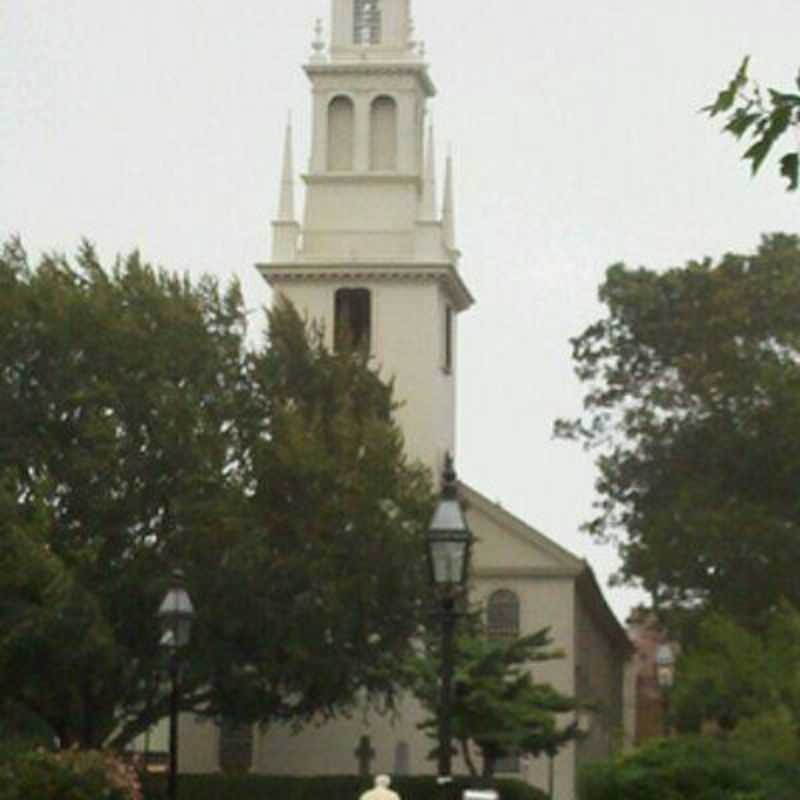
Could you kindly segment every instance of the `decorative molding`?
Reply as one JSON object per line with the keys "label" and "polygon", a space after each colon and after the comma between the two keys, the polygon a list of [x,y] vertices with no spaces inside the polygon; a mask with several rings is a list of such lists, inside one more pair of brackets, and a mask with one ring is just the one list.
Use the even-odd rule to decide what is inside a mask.
{"label": "decorative molding", "polygon": [[383,184],[388,183],[412,183],[421,186],[422,179],[419,174],[410,172],[384,171],[345,171],[337,172],[330,172],[308,173],[301,175],[301,179],[307,184],[354,183],[362,184],[367,183]]}
{"label": "decorative molding", "polygon": [[396,61],[398,62],[365,60],[357,61],[318,63],[312,63],[305,65],[304,69],[308,77],[334,75],[339,76],[368,75],[396,75],[409,74],[415,76],[420,82],[427,96],[434,97],[438,92],[429,74],[427,64],[419,61]]}
{"label": "decorative molding", "polygon": [[551,567],[541,566],[518,567],[512,566],[497,566],[493,567],[473,567],[472,576],[477,579],[526,579],[530,578],[545,579],[575,580],[583,573],[581,569],[556,566]]}
{"label": "decorative molding", "polygon": [[383,264],[376,262],[355,263],[351,262],[316,264],[306,262],[256,264],[256,268],[271,287],[276,281],[287,282],[359,280],[367,279],[393,281],[401,280],[440,281],[457,311],[462,311],[468,308],[474,303],[474,299],[452,264],[437,264],[415,263],[401,264],[390,262]]}

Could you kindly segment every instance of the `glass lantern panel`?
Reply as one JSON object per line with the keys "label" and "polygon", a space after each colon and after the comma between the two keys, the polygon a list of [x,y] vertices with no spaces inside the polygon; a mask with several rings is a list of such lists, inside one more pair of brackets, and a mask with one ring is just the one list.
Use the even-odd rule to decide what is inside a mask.
{"label": "glass lantern panel", "polygon": [[431,543],[431,551],[434,581],[437,585],[452,584],[461,584],[464,578],[464,570],[467,545],[466,541],[440,541]]}
{"label": "glass lantern panel", "polygon": [[438,531],[467,532],[467,524],[460,503],[457,499],[442,499],[437,506],[430,527],[432,531]]}
{"label": "glass lantern panel", "polygon": [[192,620],[184,615],[176,620],[175,630],[176,632],[175,638],[177,647],[184,647],[189,644]]}

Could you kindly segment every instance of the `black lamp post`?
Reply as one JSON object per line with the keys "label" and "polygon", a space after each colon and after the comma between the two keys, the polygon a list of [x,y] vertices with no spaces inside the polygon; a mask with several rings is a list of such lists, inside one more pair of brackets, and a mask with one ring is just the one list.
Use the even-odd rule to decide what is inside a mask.
{"label": "black lamp post", "polygon": [[194,612],[192,603],[184,584],[182,573],[174,572],[171,584],[158,610],[158,616],[161,621],[163,629],[161,644],[169,653],[169,669],[171,681],[169,739],[168,799],[176,800],[177,796],[178,710],[179,686],[179,669],[178,656],[180,648],[185,647],[189,641]]}
{"label": "black lamp post", "polygon": [[657,680],[661,695],[662,703],[662,728],[664,737],[669,737],[671,733],[669,699],[669,694],[674,684],[675,674],[675,657],[672,647],[668,644],[659,644],[656,653],[656,660]]}
{"label": "black lamp post", "polygon": [[456,477],[452,459],[448,454],[443,477],[442,493],[428,530],[428,556],[431,584],[437,591],[441,601],[442,636],[441,675],[439,710],[439,756],[438,761],[439,783],[446,786],[451,780],[451,690],[453,670],[453,644],[455,625],[457,616],[456,598],[466,585],[471,551],[472,537],[458,496]]}

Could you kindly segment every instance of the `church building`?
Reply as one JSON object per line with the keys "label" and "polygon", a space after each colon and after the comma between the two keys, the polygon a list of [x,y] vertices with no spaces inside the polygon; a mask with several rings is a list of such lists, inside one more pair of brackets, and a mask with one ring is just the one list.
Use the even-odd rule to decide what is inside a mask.
{"label": "church building", "polygon": [[[257,268],[276,296],[287,297],[307,318],[321,322],[331,348],[345,332],[370,353],[383,378],[393,379],[408,456],[427,465],[435,477],[441,475],[446,454],[458,455],[455,426],[459,318],[475,303],[460,271],[461,252],[457,249],[452,165],[447,157],[441,193],[429,107],[436,91],[422,47],[413,40],[410,0],[333,0],[330,42],[324,41],[321,23],[305,70],[311,85],[313,114],[310,153],[302,215],[295,202],[292,127],[287,127],[278,213],[274,223],[271,260]],[[460,483],[460,493],[475,540],[470,587],[471,600],[484,606],[489,635],[514,636],[548,628],[565,657],[536,666],[535,678],[592,704],[595,709],[583,739],[562,749],[553,761],[506,758],[498,774],[519,778],[545,789],[552,778],[557,798],[573,799],[576,770],[581,760],[609,756],[629,728],[628,692],[632,646],[606,602],[589,565],[470,487]],[[408,697],[396,718],[360,715],[296,731],[286,728],[248,731],[244,740],[252,772],[307,775],[355,773],[360,767],[393,774],[434,774],[437,766],[427,758],[434,743],[416,728],[425,713]],[[187,720],[180,756],[183,770],[207,771],[219,768],[232,734]],[[453,772],[465,774],[465,766],[456,760]]]}

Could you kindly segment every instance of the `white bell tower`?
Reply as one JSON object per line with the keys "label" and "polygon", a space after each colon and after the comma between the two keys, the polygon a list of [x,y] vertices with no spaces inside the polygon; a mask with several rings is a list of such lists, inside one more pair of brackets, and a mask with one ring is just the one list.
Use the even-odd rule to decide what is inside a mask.
{"label": "white bell tower", "polygon": [[446,454],[455,450],[456,316],[474,302],[458,271],[459,253],[455,245],[451,160],[447,159],[442,212],[437,211],[436,168],[432,125],[426,130],[426,104],[436,93],[419,45],[412,40],[410,0],[332,0],[332,36],[329,49],[323,40],[321,22],[306,71],[312,86],[313,115],[311,148],[302,223],[295,218],[291,125],[287,127],[278,215],[273,225],[272,261],[257,267],[274,291],[290,299],[301,312],[322,323],[331,348],[344,336],[369,350],[384,379],[394,379],[399,421],[404,433],[408,456],[422,460],[438,477]]}

